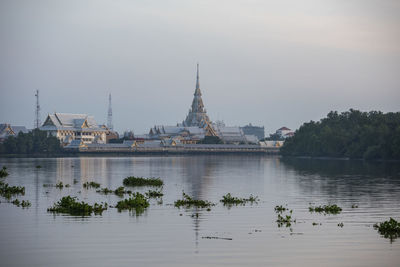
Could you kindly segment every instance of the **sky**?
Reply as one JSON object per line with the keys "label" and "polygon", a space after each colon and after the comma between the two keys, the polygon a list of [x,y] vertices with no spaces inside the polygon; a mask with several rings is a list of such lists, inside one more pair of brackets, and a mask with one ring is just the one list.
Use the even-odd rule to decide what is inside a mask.
{"label": "sky", "polygon": [[377,110],[388,112],[400,112],[400,1],[396,0],[217,0],[148,0],[144,1],[126,0],[94,0],[42,1],[0,0],[0,122],[33,128],[35,105],[35,89],[40,90],[41,122],[50,112],[85,113],[94,116],[99,125],[107,122],[108,94],[112,93],[113,123],[117,131],[133,130],[135,134],[147,133],[153,125],[175,125],[185,119],[191,104],[195,87],[196,63],[200,63],[200,85],[206,110],[212,121],[222,120],[229,126],[257,125],[265,126],[266,136],[282,126],[295,129],[305,122],[322,119],[331,110],[342,112],[352,108],[364,111]]}

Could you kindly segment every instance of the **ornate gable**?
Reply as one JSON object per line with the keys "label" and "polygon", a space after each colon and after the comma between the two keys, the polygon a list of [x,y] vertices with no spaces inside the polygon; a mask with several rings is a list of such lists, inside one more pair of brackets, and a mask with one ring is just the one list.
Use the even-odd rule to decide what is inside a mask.
{"label": "ornate gable", "polygon": [[55,125],[50,116],[51,115],[48,115],[44,123],[43,122],[43,126],[55,126]]}

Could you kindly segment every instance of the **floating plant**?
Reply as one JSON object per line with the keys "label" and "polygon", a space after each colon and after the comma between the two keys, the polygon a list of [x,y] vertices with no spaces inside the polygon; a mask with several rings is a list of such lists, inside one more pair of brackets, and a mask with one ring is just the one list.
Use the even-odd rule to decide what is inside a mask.
{"label": "floating plant", "polygon": [[91,188],[100,188],[100,184],[92,181],[91,182],[87,182],[83,184],[83,187],[88,189]]}
{"label": "floating plant", "polygon": [[392,217],[387,221],[386,221],[379,223],[374,224],[374,229],[376,229],[380,234],[386,238],[389,238],[392,243],[393,241],[393,240],[398,238],[400,235],[400,222],[398,222],[394,219]]}
{"label": "floating plant", "polygon": [[163,181],[159,178],[147,178],[131,176],[129,177],[128,177],[123,180],[123,184],[126,186],[163,186]]}
{"label": "floating plant", "polygon": [[17,199],[15,199],[15,200],[11,202],[13,204],[19,207],[22,206],[20,207],[26,208],[31,206],[30,200],[29,202],[28,200],[26,201],[24,200],[20,201]]}
{"label": "floating plant", "polygon": [[164,194],[160,191],[162,190],[155,191],[157,190],[150,190],[144,194],[149,198],[158,198],[163,196]]}
{"label": "floating plant", "polygon": [[36,165],[37,170],[38,169],[43,167],[40,165]]}
{"label": "floating plant", "polygon": [[183,192],[183,199],[175,201],[174,203],[175,207],[180,207],[184,206],[184,207],[188,208],[192,206],[203,208],[208,207],[216,205],[206,200],[198,200],[194,199],[188,195]]}
{"label": "floating plant", "polygon": [[[282,205],[276,205],[274,209],[276,213],[282,213],[288,210],[288,208],[287,208]],[[290,210],[290,213],[292,213],[292,210]]]}
{"label": "floating plant", "polygon": [[64,187],[63,182],[62,183],[61,181],[54,186],[57,188],[62,189]]}
{"label": "floating plant", "polygon": [[342,210],[343,209],[335,204],[332,205],[328,205],[312,207],[309,207],[309,211],[312,212],[322,213],[329,214],[339,214]]}
{"label": "floating plant", "polygon": [[115,207],[116,208],[120,211],[125,210],[133,210],[133,208],[136,212],[136,214],[140,214],[141,213],[150,205],[148,201],[142,193],[136,192],[138,193],[134,193],[132,197],[128,199],[125,199],[121,201],[119,201]]}
{"label": "floating plant", "polygon": [[78,202],[76,197],[66,196],[61,199],[51,207],[47,209],[48,212],[59,213],[64,213],[77,216],[90,216],[92,213],[97,214],[102,214],[103,211],[107,209],[108,206],[107,203],[103,204],[100,204],[96,203],[92,206],[87,203],[83,202]]}
{"label": "floating plant", "polygon": [[25,193],[25,187],[15,186],[10,186],[6,183],[1,182],[0,185],[0,195],[8,199],[12,197],[14,195],[24,195]]}
{"label": "floating plant", "polygon": [[113,193],[113,190],[107,188],[102,188],[102,189],[95,191],[99,193],[108,194]]}
{"label": "floating plant", "polygon": [[9,175],[7,171],[6,165],[5,167],[4,165],[1,170],[0,168],[0,178],[3,178]]}
{"label": "floating plant", "polygon": [[278,219],[275,221],[278,223],[278,227],[282,227],[284,224],[286,227],[290,227],[291,225],[291,223],[296,223],[296,221],[294,218],[293,220],[291,215],[287,215],[283,216],[280,214],[278,214]]}
{"label": "floating plant", "polygon": [[255,197],[252,195],[251,194],[249,198],[242,198],[234,197],[229,193],[228,193],[219,201],[221,202],[225,205],[243,205],[247,202],[251,202],[252,203],[257,201],[257,197]]}
{"label": "floating plant", "polygon": [[118,196],[122,197],[125,194],[130,194],[133,192],[129,190],[124,190],[126,189],[122,186],[114,190],[107,188],[103,188],[99,190],[98,190],[95,192],[106,194],[106,195],[109,194],[113,193]]}

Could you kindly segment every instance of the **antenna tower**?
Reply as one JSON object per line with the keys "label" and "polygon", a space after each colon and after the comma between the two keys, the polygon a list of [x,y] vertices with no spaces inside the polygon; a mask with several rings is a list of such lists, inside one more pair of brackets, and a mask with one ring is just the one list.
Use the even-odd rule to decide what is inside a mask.
{"label": "antenna tower", "polygon": [[109,95],[109,103],[108,110],[107,123],[107,127],[111,130],[113,130],[112,117],[112,112],[111,97],[111,92]]}
{"label": "antenna tower", "polygon": [[39,96],[39,90],[36,90],[35,96],[36,98],[35,115],[34,128],[37,129],[40,127],[40,113]]}

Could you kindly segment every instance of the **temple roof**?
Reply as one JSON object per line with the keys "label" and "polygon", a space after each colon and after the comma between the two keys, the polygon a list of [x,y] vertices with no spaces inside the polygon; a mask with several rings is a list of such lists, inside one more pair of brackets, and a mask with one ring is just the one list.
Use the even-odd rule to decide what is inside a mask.
{"label": "temple roof", "polygon": [[49,114],[45,121],[40,129],[43,130],[83,130],[81,129],[89,130],[104,131],[106,130],[98,126],[93,116],[89,116],[86,114],[82,114],[60,113],[56,113],[52,114]]}

